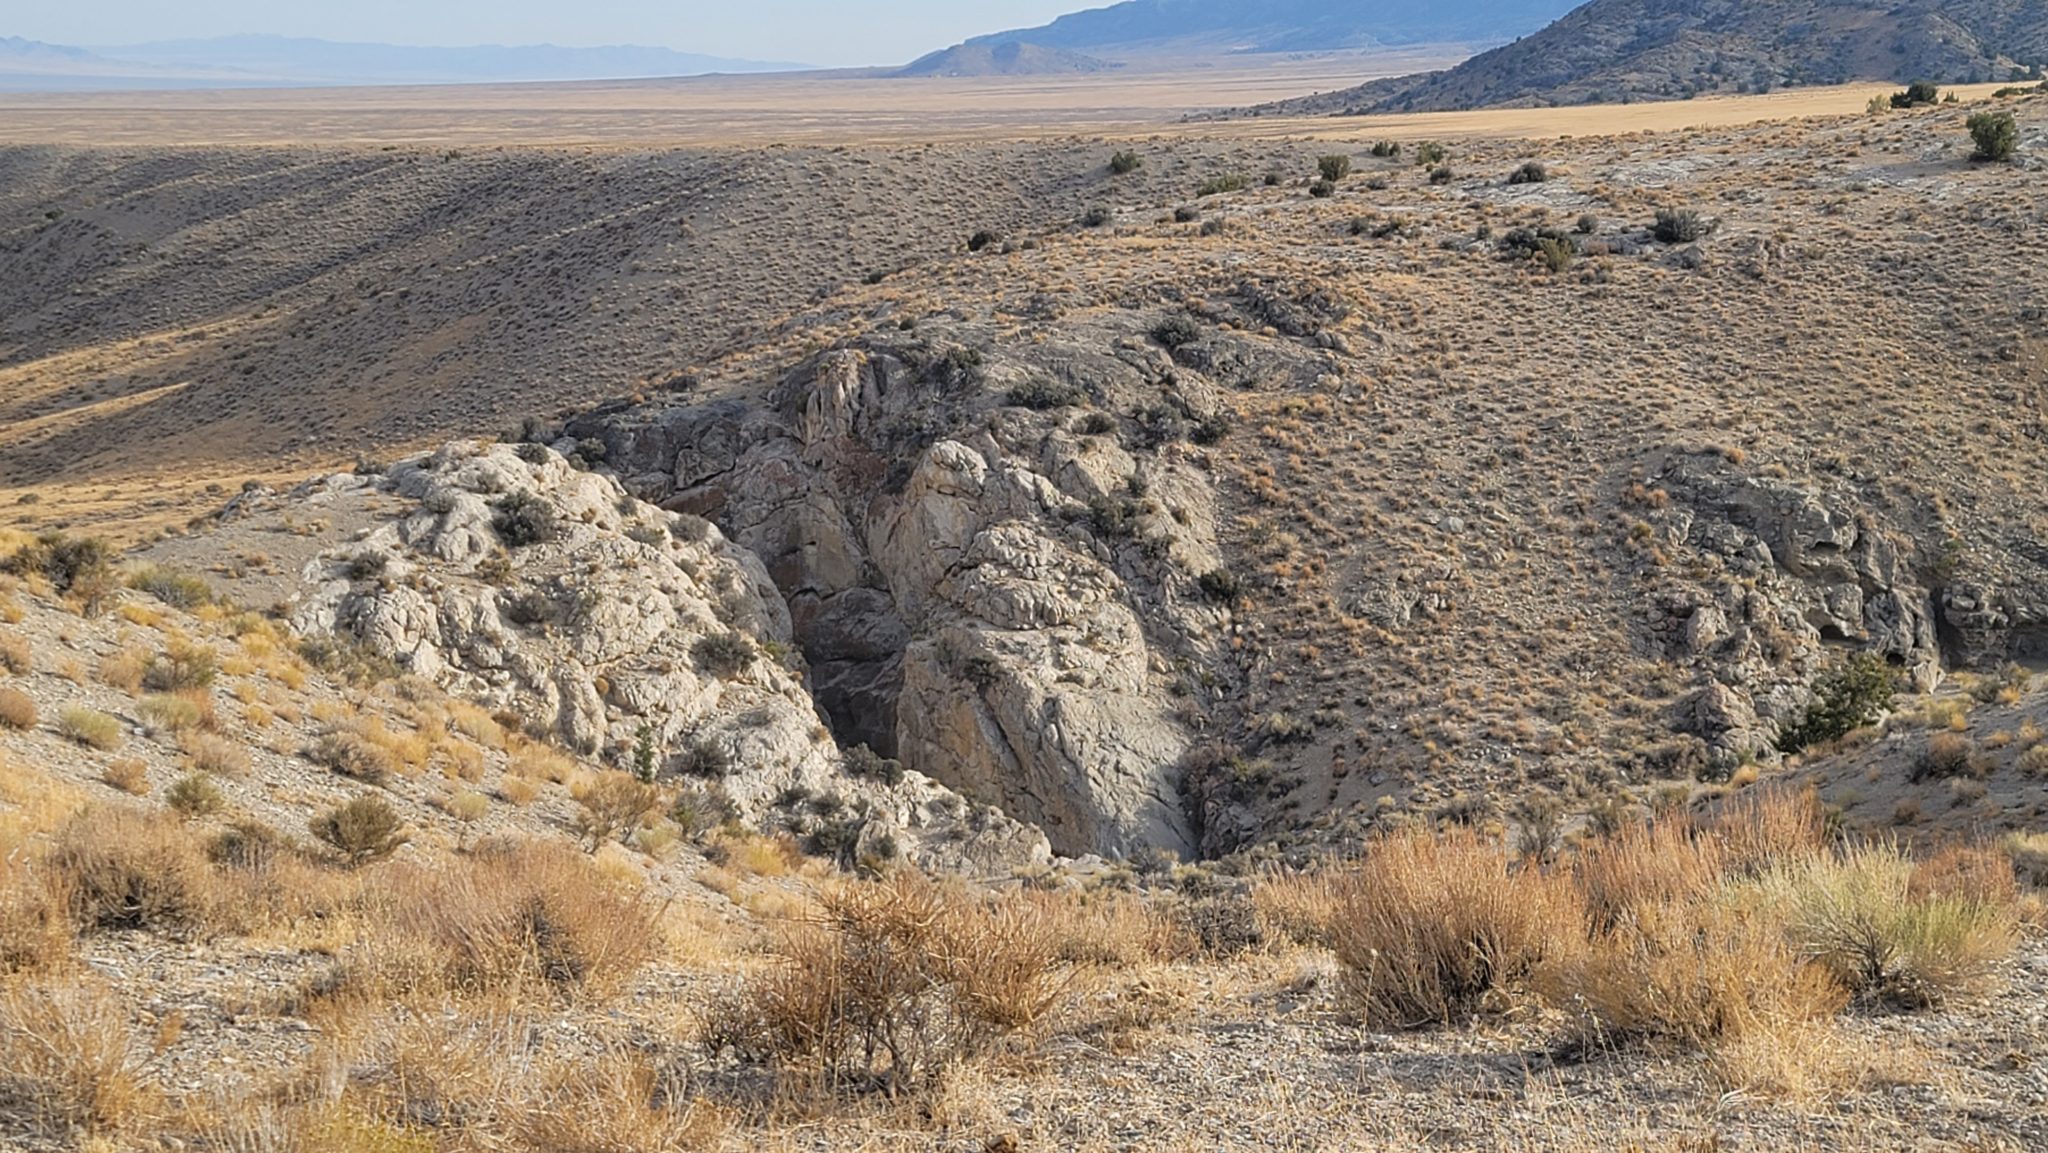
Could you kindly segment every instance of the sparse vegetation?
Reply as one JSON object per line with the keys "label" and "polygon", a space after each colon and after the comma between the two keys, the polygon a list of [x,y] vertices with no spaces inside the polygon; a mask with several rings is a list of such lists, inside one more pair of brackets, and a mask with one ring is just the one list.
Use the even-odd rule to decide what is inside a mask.
{"label": "sparse vegetation", "polygon": [[1656,214],[1652,232],[1657,241],[1667,244],[1690,244],[1705,238],[1711,231],[1711,224],[1696,211],[1689,209],[1660,209]]}
{"label": "sparse vegetation", "polygon": [[1507,183],[1513,185],[1542,184],[1550,179],[1549,170],[1542,162],[1531,160],[1522,164],[1510,174]]}
{"label": "sparse vegetation", "polygon": [[1202,182],[1197,190],[1196,195],[1201,198],[1240,191],[1245,187],[1245,180],[1241,174],[1225,174],[1210,177]]}
{"label": "sparse vegetation", "polygon": [[1940,92],[1936,85],[1926,82],[1915,82],[1906,89],[1891,96],[1889,100],[1891,108],[1902,110],[1936,105],[1940,98]]}
{"label": "sparse vegetation", "polygon": [[1967,126],[1975,146],[1972,159],[1979,162],[2004,162],[2011,159],[2017,147],[2018,136],[2016,120],[2011,112],[2002,110],[1977,112],[1968,119]]}
{"label": "sparse vegetation", "polygon": [[1342,154],[1323,155],[1318,162],[1318,170],[1322,180],[1332,185],[1340,182],[1350,175],[1353,167],[1351,156]]}
{"label": "sparse vegetation", "polygon": [[1835,663],[1813,685],[1812,698],[1800,718],[1782,731],[1777,742],[1781,752],[1797,752],[1815,744],[1836,740],[1872,722],[1889,707],[1896,684],[1895,674],[1881,657],[1870,653],[1860,653]]}
{"label": "sparse vegetation", "polygon": [[1120,150],[1113,154],[1109,166],[1112,173],[1119,176],[1131,174],[1141,169],[1144,163],[1142,157],[1133,150]]}
{"label": "sparse vegetation", "polygon": [[347,865],[354,867],[389,856],[407,843],[408,837],[402,820],[387,801],[374,795],[363,795],[327,810],[310,822],[309,831],[320,841],[334,850]]}
{"label": "sparse vegetation", "polygon": [[79,706],[64,708],[59,717],[59,729],[68,738],[81,745],[104,751],[119,749],[124,740],[124,728],[118,719],[102,712]]}
{"label": "sparse vegetation", "polygon": [[508,494],[499,500],[494,511],[493,526],[501,541],[509,548],[519,548],[552,542],[560,535],[560,517],[555,507],[544,499],[525,490]]}
{"label": "sparse vegetation", "polygon": [[0,686],[0,727],[21,730],[33,729],[38,723],[39,711],[34,700],[24,693],[10,687]]}
{"label": "sparse vegetation", "polygon": [[736,631],[725,631],[706,634],[692,645],[692,654],[699,668],[714,676],[726,679],[734,678],[749,670],[760,655],[753,641],[744,634]]}

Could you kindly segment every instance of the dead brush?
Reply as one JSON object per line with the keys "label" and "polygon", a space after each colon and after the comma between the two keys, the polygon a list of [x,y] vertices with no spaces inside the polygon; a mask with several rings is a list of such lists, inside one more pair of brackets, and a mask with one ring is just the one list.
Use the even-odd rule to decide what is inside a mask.
{"label": "dead brush", "polygon": [[105,807],[84,811],[62,828],[49,860],[66,891],[75,921],[87,929],[203,933],[222,927],[226,914],[202,849],[190,833],[169,817],[144,814],[124,808]]}
{"label": "dead brush", "polygon": [[44,972],[62,967],[71,961],[74,929],[69,911],[70,899],[61,879],[40,861],[22,854],[0,855],[0,977],[16,973]]}
{"label": "dead brush", "polygon": [[32,979],[0,985],[0,1132],[68,1142],[81,1134],[98,1138],[139,1129],[159,1112],[162,1103],[144,1068],[145,1055],[131,1027],[128,1009],[113,992],[95,981]]}
{"label": "dead brush", "polygon": [[482,844],[472,856],[425,864],[399,863],[376,879],[377,900],[365,938],[350,956],[357,983],[369,990],[389,988],[441,989],[467,994],[508,989],[602,999],[620,990],[659,947],[658,910],[638,894],[627,891],[567,846],[539,841],[493,841]]}
{"label": "dead brush", "polygon": [[932,1089],[950,1067],[994,1053],[1007,1040],[1043,1025],[1057,1014],[1067,997],[1076,967],[1062,958],[1060,934],[1048,931],[1043,903],[1011,896],[980,896],[905,871],[877,883],[848,883],[823,895],[821,916],[788,932],[776,947],[777,966],[710,1007],[701,1040],[713,1054],[732,1052],[743,1062],[815,1075],[830,1089],[921,1091]]}
{"label": "dead brush", "polygon": [[1516,868],[1508,852],[1472,829],[1403,831],[1376,841],[1360,866],[1343,878],[1329,943],[1346,972],[1348,990],[1366,1020],[1376,1027],[1415,1028],[1441,1024],[1499,1007],[1542,961],[1572,945],[1585,916],[1576,892],[1563,878],[1540,870]]}
{"label": "dead brush", "polygon": [[1775,1031],[1833,1015],[1847,1003],[1847,992],[1822,969],[1808,963],[1785,937],[1781,924],[1716,888],[1631,904],[1617,921],[1545,959],[1532,980],[1541,996],[1572,1018],[1572,1038],[1581,1045],[1607,1046],[1667,1039],[1694,1046]]}

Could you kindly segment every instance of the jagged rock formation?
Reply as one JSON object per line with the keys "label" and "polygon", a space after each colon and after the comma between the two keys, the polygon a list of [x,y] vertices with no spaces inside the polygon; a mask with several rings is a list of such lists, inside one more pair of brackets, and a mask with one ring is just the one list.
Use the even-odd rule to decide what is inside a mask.
{"label": "jagged rock formation", "polygon": [[348,544],[326,550],[308,564],[292,623],[301,634],[345,636],[461,696],[522,717],[569,747],[626,767],[642,742],[652,742],[660,772],[716,775],[743,816],[759,821],[798,796],[832,793],[862,819],[859,835],[868,844],[885,837],[926,864],[981,870],[1003,869],[1045,858],[1045,838],[912,772],[899,782],[851,777],[803,682],[804,666],[792,650],[789,609],[755,556],[700,519],[667,512],[631,499],[612,479],[575,469],[548,447],[457,443],[374,476],[337,475],[312,482],[283,501],[301,517],[397,502],[396,511],[371,522]]}
{"label": "jagged rock formation", "polygon": [[829,351],[803,364],[763,403],[676,404],[602,413],[570,423],[571,441],[602,440],[604,459],[638,496],[713,518],[760,558],[791,604],[795,634],[816,673],[815,691],[844,741],[863,741],[972,796],[1042,826],[1060,851],[1124,854],[1149,845],[1188,854],[1195,850],[1179,796],[1176,763],[1194,739],[1171,692],[1177,665],[1225,666],[1227,614],[1198,591],[1200,575],[1220,569],[1213,495],[1197,447],[1171,442],[1132,452],[1108,434],[1130,421],[1188,423],[1214,411],[1206,382],[1140,339],[1004,348],[1001,362],[908,339]]}

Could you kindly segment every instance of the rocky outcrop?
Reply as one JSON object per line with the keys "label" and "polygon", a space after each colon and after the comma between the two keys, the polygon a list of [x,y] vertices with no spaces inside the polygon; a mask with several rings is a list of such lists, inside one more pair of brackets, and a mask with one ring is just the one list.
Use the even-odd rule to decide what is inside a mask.
{"label": "rocky outcrop", "polygon": [[611,478],[577,470],[549,447],[459,444],[397,464],[381,477],[342,475],[316,481],[286,500],[304,507],[396,505],[346,545],[325,551],[309,564],[291,622],[303,634],[345,636],[460,696],[521,717],[565,746],[626,768],[643,745],[654,749],[659,773],[716,775],[743,817],[786,819],[792,798],[835,796],[832,810],[859,818],[845,833],[876,845],[884,838],[924,864],[988,872],[1033,863],[1047,856],[1044,836],[912,772],[896,782],[850,775],[804,683],[805,666],[793,647],[791,612],[759,559],[704,521],[636,501]]}
{"label": "rocky outcrop", "polygon": [[1921,692],[1938,686],[1947,668],[2008,659],[2025,640],[2011,622],[2030,618],[1995,596],[1961,583],[1930,588],[1952,561],[1929,559],[1904,528],[1883,524],[1855,493],[1825,484],[1753,475],[1717,454],[1676,454],[1654,476],[1653,542],[1681,553],[1699,579],[1671,581],[1650,605],[1651,628],[1669,655],[1696,670],[1704,685],[1680,703],[1673,727],[1702,737],[1723,766],[1744,755],[1768,755],[1778,730],[1805,709],[1810,681],[1837,650],[1866,650],[1884,656]]}
{"label": "rocky outcrop", "polygon": [[1005,350],[1003,362],[926,342],[871,343],[821,354],[798,368],[761,405],[715,402],[600,414],[570,423],[567,440],[601,439],[604,459],[632,491],[669,509],[710,517],[761,561],[791,608],[794,635],[815,674],[814,690],[842,740],[865,742],[971,797],[1043,827],[1060,852],[1122,855],[1147,847],[1194,853],[1174,767],[1192,740],[1172,691],[1187,665],[1227,666],[1227,613],[1199,595],[1198,577],[1219,568],[1210,482],[1186,431],[1214,409],[1206,380],[1141,339]]}

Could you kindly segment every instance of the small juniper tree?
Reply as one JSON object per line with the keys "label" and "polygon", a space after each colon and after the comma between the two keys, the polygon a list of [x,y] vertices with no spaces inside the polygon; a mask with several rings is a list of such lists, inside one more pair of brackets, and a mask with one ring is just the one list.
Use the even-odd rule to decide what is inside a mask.
{"label": "small juniper tree", "polygon": [[2010,111],[1984,111],[1972,115],[1966,124],[1976,146],[1972,159],[1979,162],[2004,162],[2011,159],[2017,146],[2017,128],[2015,118]]}

